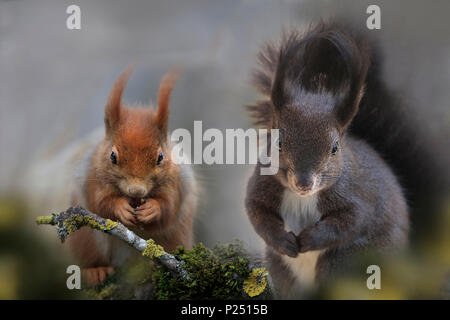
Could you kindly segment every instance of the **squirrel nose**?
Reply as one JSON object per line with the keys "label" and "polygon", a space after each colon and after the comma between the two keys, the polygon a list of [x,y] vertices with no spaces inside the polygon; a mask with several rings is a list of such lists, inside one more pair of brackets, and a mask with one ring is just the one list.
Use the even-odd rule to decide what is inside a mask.
{"label": "squirrel nose", "polygon": [[307,173],[301,172],[295,175],[297,180],[297,187],[298,187],[303,190],[311,190],[313,186],[314,182],[313,176],[311,173]]}
{"label": "squirrel nose", "polygon": [[127,192],[129,196],[138,198],[141,197],[145,196],[147,192],[146,188],[144,186],[136,185],[131,185],[127,187]]}

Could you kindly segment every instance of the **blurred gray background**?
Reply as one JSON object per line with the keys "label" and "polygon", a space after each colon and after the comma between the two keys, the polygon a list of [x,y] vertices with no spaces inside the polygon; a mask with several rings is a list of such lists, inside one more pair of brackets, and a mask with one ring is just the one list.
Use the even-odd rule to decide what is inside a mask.
{"label": "blurred gray background", "polygon": [[[277,40],[284,26],[302,28],[321,17],[343,16],[365,26],[367,5],[380,4],[382,29],[374,32],[380,39],[386,59],[384,73],[391,87],[400,91],[411,104],[433,141],[447,141],[450,116],[448,105],[450,72],[449,1],[327,1],[287,0],[271,1],[247,0],[208,1],[204,0],[156,1],[131,0],[127,1],[108,0],[34,1],[0,1],[0,192],[7,195],[14,192],[40,201],[32,211],[34,215],[65,209],[68,199],[61,194],[72,169],[63,163],[69,158],[65,153],[77,141],[103,125],[103,109],[110,89],[118,74],[131,62],[136,65],[124,96],[124,101],[130,103],[155,101],[160,79],[167,70],[176,65],[184,66],[184,72],[173,93],[171,104],[170,128],[193,128],[193,120],[203,120],[203,128],[249,128],[251,123],[242,106],[258,99],[258,94],[249,84],[249,75],[259,47],[265,40]],[[205,189],[196,228],[197,240],[209,244],[239,238],[255,251],[262,245],[249,223],[244,210],[246,182],[252,171],[251,165],[194,166]],[[81,7],[82,30],[67,30],[66,25],[66,7],[74,3]],[[448,160],[448,146],[442,152]]]}

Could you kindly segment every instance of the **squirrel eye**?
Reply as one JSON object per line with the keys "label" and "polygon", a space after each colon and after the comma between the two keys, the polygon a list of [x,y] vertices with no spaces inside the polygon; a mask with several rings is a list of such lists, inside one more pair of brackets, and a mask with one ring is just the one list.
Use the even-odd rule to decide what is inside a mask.
{"label": "squirrel eye", "polygon": [[164,154],[160,153],[157,160],[157,165],[160,165],[163,159],[163,155]]}
{"label": "squirrel eye", "polygon": [[279,136],[275,141],[275,143],[279,151],[281,151],[281,142]]}
{"label": "squirrel eye", "polygon": [[338,142],[335,142],[335,143],[332,149],[331,154],[334,155],[336,154],[339,148],[339,146]]}
{"label": "squirrel eye", "polygon": [[111,153],[110,158],[112,163],[115,164],[117,164],[117,157],[114,151],[112,152]]}

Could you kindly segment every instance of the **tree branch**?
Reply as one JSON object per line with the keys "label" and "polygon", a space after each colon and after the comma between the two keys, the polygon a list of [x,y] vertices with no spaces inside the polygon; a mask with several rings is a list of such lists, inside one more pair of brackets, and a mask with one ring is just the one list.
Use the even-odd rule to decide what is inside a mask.
{"label": "tree branch", "polygon": [[[187,255],[186,261],[164,251],[163,247],[155,243],[152,239],[146,240],[141,238],[122,224],[111,220],[100,217],[79,206],[74,206],[61,213],[38,217],[36,221],[39,224],[47,224],[56,226],[59,239],[63,242],[72,233],[85,226],[107,233],[124,241],[150,259],[169,270],[173,277],[183,281],[176,281],[181,286],[176,288],[166,279],[160,278],[160,281],[165,281],[166,288],[161,295],[176,297],[180,296],[185,297],[201,297],[210,298],[211,292],[219,292],[218,295],[223,298],[237,297],[246,299],[255,297],[266,299],[272,297],[272,291],[267,270],[258,263],[254,263],[240,256],[236,257],[232,246],[217,253],[205,247],[200,243],[194,249],[185,251],[183,257]],[[198,274],[190,272],[200,268]],[[238,278],[241,273],[246,278]],[[219,256],[223,256],[225,260],[220,260]],[[235,287],[237,283],[241,283],[239,287]]]}
{"label": "tree branch", "polygon": [[151,239],[146,241],[138,236],[119,222],[114,221],[100,217],[79,206],[74,206],[62,212],[48,216],[42,216],[37,218],[36,223],[42,224],[56,225],[58,237],[62,243],[72,233],[80,229],[81,227],[86,226],[102,231],[118,238],[124,241],[147,257],[160,265],[165,267],[176,277],[182,278],[184,280],[190,281],[191,277],[184,267],[185,263],[175,256],[164,251],[163,247],[157,244]]}

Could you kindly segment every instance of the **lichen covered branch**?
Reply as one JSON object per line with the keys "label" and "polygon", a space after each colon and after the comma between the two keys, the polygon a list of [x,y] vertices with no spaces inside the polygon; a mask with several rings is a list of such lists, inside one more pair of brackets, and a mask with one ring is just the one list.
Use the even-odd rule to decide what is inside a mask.
{"label": "lichen covered branch", "polygon": [[179,277],[188,281],[192,279],[184,267],[184,262],[180,260],[175,256],[169,253],[165,252],[162,246],[158,245],[151,239],[146,241],[127,228],[121,223],[100,217],[92,213],[80,206],[74,206],[62,212],[48,216],[37,217],[36,222],[40,224],[56,225],[58,237],[62,242],[72,233],[78,230],[82,227],[87,226],[105,232],[122,240],[143,254],[142,255],[151,259],[158,264],[167,268],[175,277]]}
{"label": "lichen covered branch", "polygon": [[[216,245],[212,250],[199,243],[191,251],[179,246],[172,254],[167,253],[162,246],[158,245],[152,239],[146,240],[141,238],[122,224],[111,220],[102,218],[79,206],[75,206],[57,214],[37,218],[37,224],[47,224],[56,226],[59,239],[63,241],[72,233],[85,226],[107,233],[124,241],[160,266],[152,273],[152,280],[155,284],[154,298],[159,299],[246,299],[250,298],[265,299],[273,297],[267,270],[259,263],[255,263],[245,251],[239,242],[222,245]],[[128,292],[125,288],[124,292]]]}

